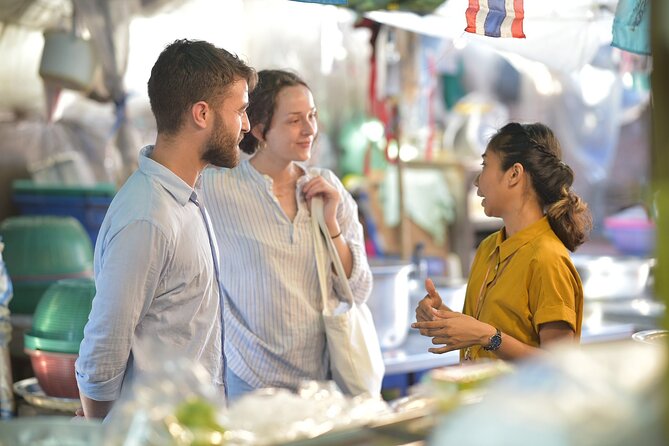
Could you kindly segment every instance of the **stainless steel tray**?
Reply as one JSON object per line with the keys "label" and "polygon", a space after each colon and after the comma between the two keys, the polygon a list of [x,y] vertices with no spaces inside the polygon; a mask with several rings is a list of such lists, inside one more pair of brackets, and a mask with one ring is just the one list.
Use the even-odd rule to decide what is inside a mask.
{"label": "stainless steel tray", "polygon": [[659,329],[654,329],[650,330],[646,330],[634,333],[631,337],[636,341],[651,344],[661,345],[666,343],[667,339],[669,336],[669,330]]}
{"label": "stainless steel tray", "polygon": [[80,400],[76,399],[54,397],[46,395],[41,388],[36,378],[34,377],[16,382],[12,385],[15,393],[20,396],[33,406],[66,412],[74,413],[81,405]]}

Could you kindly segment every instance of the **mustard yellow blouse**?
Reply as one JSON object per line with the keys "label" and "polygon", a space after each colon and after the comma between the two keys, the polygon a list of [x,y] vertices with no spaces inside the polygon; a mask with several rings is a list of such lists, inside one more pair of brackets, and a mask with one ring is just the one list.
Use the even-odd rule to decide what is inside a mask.
{"label": "mustard yellow blouse", "polygon": [[[535,347],[539,347],[539,326],[547,322],[564,321],[574,329],[576,337],[580,338],[583,313],[583,294],[582,283],[566,248],[552,230],[546,217],[508,238],[504,238],[504,228],[486,238],[477,249],[468,283],[463,313],[472,316],[495,327],[522,342]],[[471,359],[496,358],[495,353],[486,351],[480,346],[473,346],[470,352]],[[464,348],[461,352],[461,361],[464,356]],[[487,287],[483,285],[485,279]]]}

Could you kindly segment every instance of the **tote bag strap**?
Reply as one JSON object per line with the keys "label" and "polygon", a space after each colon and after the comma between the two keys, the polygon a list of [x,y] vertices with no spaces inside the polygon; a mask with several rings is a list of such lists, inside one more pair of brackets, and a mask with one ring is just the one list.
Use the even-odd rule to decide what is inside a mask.
{"label": "tote bag strap", "polygon": [[[354,304],[353,294],[345,271],[339,255],[334,243],[329,234],[324,216],[324,204],[322,198],[317,196],[312,199],[311,203],[312,231],[315,235],[314,240],[316,247],[317,262],[326,256],[320,256],[318,250],[323,248],[323,239],[325,242],[328,256],[335,268],[336,273],[340,277],[346,301],[350,305]],[[327,309],[327,294],[326,290],[327,282],[328,262],[324,261],[325,265],[318,265],[319,276],[319,280],[321,284],[321,292],[323,297],[324,309]],[[320,239],[317,242],[316,238]]]}
{"label": "tote bag strap", "polygon": [[319,281],[319,285],[324,311],[328,310],[327,299],[328,299],[327,286],[328,262],[327,257],[328,257],[319,225],[317,216],[314,211],[314,203],[317,199],[321,201],[321,213],[322,211],[322,200],[320,197],[312,198],[311,219],[312,234],[314,245],[314,253],[317,265],[317,272]]}

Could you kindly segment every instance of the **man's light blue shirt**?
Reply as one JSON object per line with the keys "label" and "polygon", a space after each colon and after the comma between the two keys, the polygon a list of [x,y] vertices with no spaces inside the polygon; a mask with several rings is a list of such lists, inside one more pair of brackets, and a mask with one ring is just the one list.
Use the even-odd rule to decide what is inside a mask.
{"label": "man's light blue shirt", "polygon": [[[80,392],[90,398],[99,401],[116,400],[124,386],[139,372],[155,369],[157,362],[166,358],[154,357],[156,351],[168,351],[176,356],[189,358],[205,367],[216,385],[223,384],[219,290],[215,275],[213,257],[203,215],[191,198],[195,191],[170,170],[148,157],[154,147],[148,146],[141,150],[138,170],[132,174],[115,196],[105,217],[96,243],[94,261],[96,293],[75,368]],[[137,348],[153,344],[162,348]]]}

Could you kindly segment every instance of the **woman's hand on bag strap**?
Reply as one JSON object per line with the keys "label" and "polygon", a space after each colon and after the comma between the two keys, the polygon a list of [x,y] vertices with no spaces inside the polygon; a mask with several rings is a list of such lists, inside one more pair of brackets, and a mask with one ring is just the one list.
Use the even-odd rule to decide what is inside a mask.
{"label": "woman's hand on bag strap", "polygon": [[338,190],[327,180],[321,176],[316,176],[310,180],[303,186],[302,191],[310,206],[312,197],[317,196],[322,196],[324,207],[324,219],[331,237],[335,236],[341,232],[337,218],[337,209],[341,198]]}

